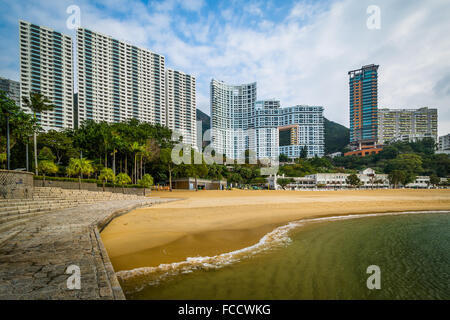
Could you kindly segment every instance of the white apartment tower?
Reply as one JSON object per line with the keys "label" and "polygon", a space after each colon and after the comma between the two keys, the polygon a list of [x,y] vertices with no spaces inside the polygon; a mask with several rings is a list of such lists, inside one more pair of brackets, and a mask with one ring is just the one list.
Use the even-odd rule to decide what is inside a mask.
{"label": "white apartment tower", "polygon": [[182,142],[190,145],[195,146],[197,141],[196,126],[196,80],[193,76],[171,69],[167,69],[165,77],[166,81],[166,102],[167,108],[166,110],[167,120],[166,124],[168,128],[178,133],[183,137]]}
{"label": "white apartment tower", "polygon": [[280,107],[280,102],[273,100],[262,100],[255,103],[255,114],[254,127],[258,137],[256,148],[257,146],[258,157],[273,157],[274,154],[283,154],[292,159],[300,157],[303,149],[305,149],[308,157],[320,157],[324,156],[324,131],[323,106],[318,106],[298,105],[290,107]]}
{"label": "white apartment tower", "polygon": [[140,121],[155,124],[166,125],[167,120],[166,116],[165,73],[165,61],[164,56],[155,53],[86,29],[80,28],[77,32],[78,76],[78,114],[79,124],[86,120],[113,122],[120,122],[134,118]]}
{"label": "white apartment tower", "polygon": [[245,150],[250,149],[250,142],[248,129],[252,127],[252,122],[254,114],[254,106],[256,99],[256,83],[240,85],[229,85],[213,79],[210,86],[211,94],[211,125],[212,137],[211,137],[215,152],[224,155],[231,159],[245,159]]}
{"label": "white apartment tower", "polygon": [[[44,96],[54,105],[54,109],[37,115],[40,124],[44,130],[60,130],[64,128],[73,128],[74,123],[73,102],[73,71],[72,48],[72,41],[71,37],[60,33],[48,28],[35,25],[25,21],[19,20],[20,55],[20,102],[25,97],[29,97],[30,92],[35,92],[40,93]],[[23,109],[31,114],[31,110],[27,110],[21,102]]]}
{"label": "white apartment tower", "polygon": [[267,159],[276,160],[281,152],[290,158],[296,158],[300,157],[302,150],[306,149],[308,157],[324,156],[324,129],[323,106],[313,106],[299,105],[291,107],[281,108],[278,100],[268,100],[256,101],[256,83],[237,86],[228,85],[220,81],[211,80],[211,122],[213,147],[216,152],[226,155],[229,159],[240,160],[245,159],[245,151],[250,150],[256,159]]}

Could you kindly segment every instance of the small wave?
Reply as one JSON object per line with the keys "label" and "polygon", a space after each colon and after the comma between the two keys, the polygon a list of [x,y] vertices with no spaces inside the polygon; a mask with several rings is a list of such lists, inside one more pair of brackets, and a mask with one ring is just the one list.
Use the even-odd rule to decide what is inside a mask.
{"label": "small wave", "polygon": [[214,256],[198,257],[189,257],[184,261],[167,264],[162,264],[155,267],[144,267],[128,270],[118,271],[116,274],[122,284],[123,288],[126,293],[131,293],[140,291],[147,286],[152,286],[157,285],[162,281],[183,274],[191,273],[198,270],[205,270],[218,269],[238,262],[242,260],[271,249],[286,246],[292,241],[289,235],[290,231],[300,227],[308,223],[343,220],[362,218],[393,215],[412,214],[435,213],[448,213],[448,211],[415,211],[411,212],[398,212],[348,215],[314,218],[307,218],[291,222],[285,225],[278,227],[265,235],[254,245],[245,248]]}

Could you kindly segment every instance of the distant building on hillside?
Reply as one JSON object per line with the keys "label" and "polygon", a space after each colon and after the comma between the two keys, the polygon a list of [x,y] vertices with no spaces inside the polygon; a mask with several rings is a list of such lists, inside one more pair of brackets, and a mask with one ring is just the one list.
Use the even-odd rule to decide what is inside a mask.
{"label": "distant building on hillside", "polygon": [[446,134],[448,135],[440,136],[439,138],[439,142],[438,149],[441,150],[450,150],[450,134]]}
{"label": "distant building on hillside", "polygon": [[450,155],[450,134],[449,134],[439,137],[439,142],[438,147],[436,153],[439,154],[445,154]]}
{"label": "distant building on hillside", "polygon": [[336,152],[326,155],[331,158],[339,157],[343,155],[343,153],[341,152]]}

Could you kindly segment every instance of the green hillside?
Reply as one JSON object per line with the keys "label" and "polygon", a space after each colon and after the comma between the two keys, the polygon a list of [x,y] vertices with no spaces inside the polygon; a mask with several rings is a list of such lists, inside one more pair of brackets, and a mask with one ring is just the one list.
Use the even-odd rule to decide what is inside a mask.
{"label": "green hillside", "polygon": [[349,144],[349,133],[350,133],[349,129],[344,126],[337,123],[324,118],[325,138],[325,154],[341,151],[345,146]]}

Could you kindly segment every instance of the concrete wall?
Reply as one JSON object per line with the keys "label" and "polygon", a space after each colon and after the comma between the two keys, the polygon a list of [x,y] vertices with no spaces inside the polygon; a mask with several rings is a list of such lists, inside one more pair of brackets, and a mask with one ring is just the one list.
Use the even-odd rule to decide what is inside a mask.
{"label": "concrete wall", "polygon": [[[45,185],[43,184],[43,180],[34,180],[34,186],[37,187],[58,187],[64,189],[79,189],[79,184],[78,182],[66,181],[57,181],[47,180],[45,181]],[[86,190],[95,191],[99,191],[96,183],[90,183],[82,182],[81,185],[81,189]]]}
{"label": "concrete wall", "polygon": [[0,198],[29,198],[32,196],[34,187],[33,182],[33,173],[21,171],[0,170]]}
{"label": "concrete wall", "polygon": [[[56,181],[46,180],[45,187],[56,187],[64,189],[74,189],[79,190],[79,183],[71,181]],[[108,192],[120,193],[140,195],[144,195],[144,188],[124,188],[124,192],[122,192],[122,188],[119,186],[114,187],[105,187],[105,191]],[[103,191],[102,186],[98,187],[96,183],[92,183],[82,182],[81,185],[81,189],[84,190],[95,191],[99,192]],[[34,187],[43,187],[43,180],[34,180]],[[147,187],[145,190],[145,194],[148,195],[152,192]]]}

